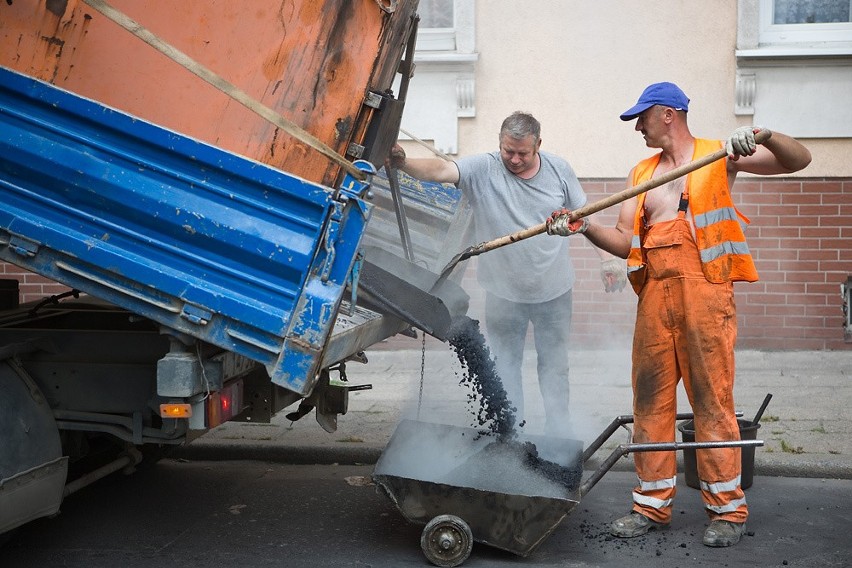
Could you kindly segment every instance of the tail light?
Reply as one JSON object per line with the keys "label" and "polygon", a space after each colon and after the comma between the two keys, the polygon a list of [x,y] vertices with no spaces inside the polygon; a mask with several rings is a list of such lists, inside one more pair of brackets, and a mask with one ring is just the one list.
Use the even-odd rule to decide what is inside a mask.
{"label": "tail light", "polygon": [[243,408],[243,379],[238,379],[227,384],[219,392],[211,392],[207,400],[207,428],[213,428],[221,424],[230,420],[242,412]]}

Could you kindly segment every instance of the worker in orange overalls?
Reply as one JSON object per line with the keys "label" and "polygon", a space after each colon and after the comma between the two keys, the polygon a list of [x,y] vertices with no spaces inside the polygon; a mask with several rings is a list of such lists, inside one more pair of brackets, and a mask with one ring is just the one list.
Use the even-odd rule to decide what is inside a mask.
{"label": "worker in orange overalls", "polygon": [[[638,163],[627,178],[631,187],[726,147],[727,157],[623,202],[616,227],[605,227],[573,218],[570,210],[556,210],[547,221],[548,233],[565,236],[582,233],[597,247],[628,260],[628,276],[639,297],[633,345],[634,443],[675,441],[676,389],[681,377],[694,414],[696,441],[739,440],[739,426],[734,412],[733,389],[735,366],[736,317],[732,281],[756,281],[758,277],[742,230],[749,221],[735,208],[729,192],[739,171],[763,175],[798,172],[811,162],[810,152],[795,139],[776,132],[762,145],[757,145],[753,136],[763,128],[748,126],[737,128],[726,141],[693,138],[687,125],[688,97],[673,83],[656,83],[646,88],[635,105],[620,116],[623,121],[637,119],[635,130],[641,132],[648,146],[662,151]],[[709,547],[734,546],[744,533],[748,510],[740,481],[740,448],[698,450],[697,463],[701,493],[710,521],[702,540]],[[632,512],[611,524],[611,534],[624,538],[635,537],[670,524],[676,488],[676,457],[674,452],[641,452],[634,454],[639,486],[634,488]]]}

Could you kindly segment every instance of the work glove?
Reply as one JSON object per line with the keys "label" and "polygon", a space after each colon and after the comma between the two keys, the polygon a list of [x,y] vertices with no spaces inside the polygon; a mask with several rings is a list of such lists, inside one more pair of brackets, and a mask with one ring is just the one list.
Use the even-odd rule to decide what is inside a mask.
{"label": "work glove", "polygon": [[759,132],[766,129],[758,126],[743,126],[736,129],[727,140],[725,146],[726,151],[729,157],[735,159],[739,156],[750,156],[754,154],[757,148],[757,144],[755,140],[755,131]]}
{"label": "work glove", "polygon": [[625,286],[627,282],[626,264],[624,260],[614,257],[601,261],[601,278],[606,292],[620,292]]}
{"label": "work glove", "polygon": [[589,222],[585,217],[572,222],[570,219],[571,211],[563,207],[562,209],[554,211],[546,221],[547,233],[550,235],[569,236],[580,233],[584,233],[588,228]]}

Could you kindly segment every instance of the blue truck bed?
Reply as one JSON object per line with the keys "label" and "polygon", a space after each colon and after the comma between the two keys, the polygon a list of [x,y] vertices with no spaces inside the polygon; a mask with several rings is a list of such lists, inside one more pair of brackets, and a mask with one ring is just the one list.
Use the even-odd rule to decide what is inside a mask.
{"label": "blue truck bed", "polygon": [[176,133],[0,66],[0,254],[0,258],[78,290],[106,300],[159,323],[176,333],[192,336],[264,364],[273,382],[300,394],[310,392],[341,304],[372,208],[363,198],[368,186],[348,176],[339,189],[321,186]]}

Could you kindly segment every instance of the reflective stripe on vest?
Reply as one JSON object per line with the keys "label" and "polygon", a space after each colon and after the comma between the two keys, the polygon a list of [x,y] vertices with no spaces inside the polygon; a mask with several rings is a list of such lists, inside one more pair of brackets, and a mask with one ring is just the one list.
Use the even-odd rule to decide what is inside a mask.
{"label": "reflective stripe on vest", "polygon": [[736,221],[740,223],[741,229],[745,230],[748,224],[743,222],[742,221],[737,213],[736,209],[732,207],[725,207],[694,216],[694,223],[697,228],[705,228],[715,223],[718,223],[724,221]]}
{"label": "reflective stripe on vest", "polygon": [[749,255],[750,253],[748,246],[745,242],[735,242],[727,241],[709,249],[700,250],[700,256],[703,263],[709,263],[725,255]]}

